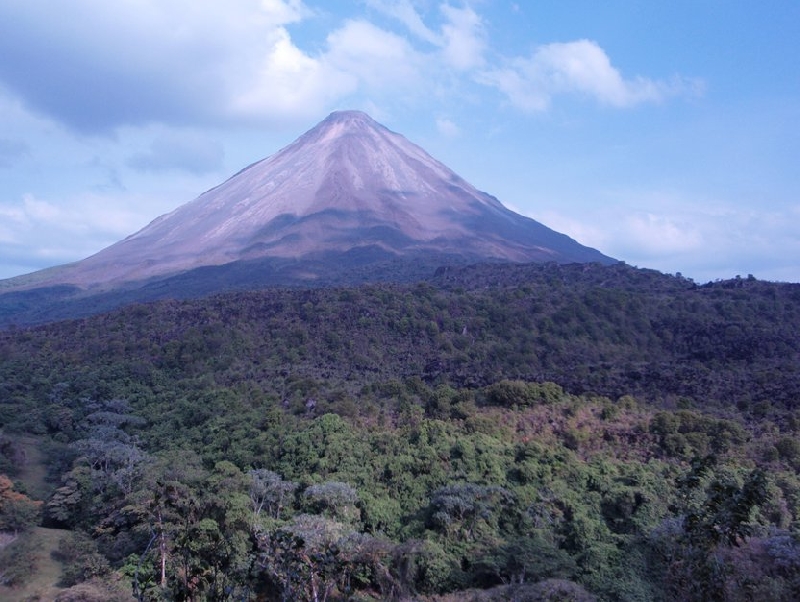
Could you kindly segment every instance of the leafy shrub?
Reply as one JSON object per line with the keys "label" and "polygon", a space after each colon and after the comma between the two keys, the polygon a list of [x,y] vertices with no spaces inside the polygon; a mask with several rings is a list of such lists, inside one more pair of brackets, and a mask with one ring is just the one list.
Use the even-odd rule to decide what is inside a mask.
{"label": "leafy shrub", "polygon": [[549,404],[559,402],[564,396],[564,390],[558,385],[551,382],[539,383],[527,382],[519,380],[502,380],[485,389],[487,404],[505,407],[515,406],[522,407],[543,403]]}
{"label": "leafy shrub", "polygon": [[110,572],[110,568],[108,560],[98,552],[95,542],[90,538],[75,531],[65,536],[59,541],[58,550],[53,553],[55,558],[64,564],[62,575],[61,584],[68,587],[88,580],[92,578],[104,576]]}
{"label": "leafy shrub", "polygon": [[128,588],[127,584],[112,583],[96,579],[91,579],[93,580],[72,586],[58,594],[53,602],[133,602],[134,598],[128,592]]}
{"label": "leafy shrub", "polygon": [[14,484],[4,475],[0,474],[0,531],[18,532],[28,530],[39,523],[41,502],[32,500],[25,495],[14,490]]}

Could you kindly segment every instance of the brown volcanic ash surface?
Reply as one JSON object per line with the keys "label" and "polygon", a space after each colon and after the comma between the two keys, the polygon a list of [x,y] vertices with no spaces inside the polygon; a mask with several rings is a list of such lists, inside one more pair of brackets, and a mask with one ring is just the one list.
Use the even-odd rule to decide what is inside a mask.
{"label": "brown volcanic ash surface", "polygon": [[80,262],[46,271],[36,284],[68,283],[83,286],[101,286],[178,273],[198,267],[266,257],[303,259],[360,248],[378,248],[398,256],[427,252],[455,255],[474,261],[501,260],[516,262],[615,262],[601,253],[505,208],[496,198],[479,191],[419,147],[358,111],[335,112],[281,151],[250,166],[194,200],[157,219],[138,232]]}

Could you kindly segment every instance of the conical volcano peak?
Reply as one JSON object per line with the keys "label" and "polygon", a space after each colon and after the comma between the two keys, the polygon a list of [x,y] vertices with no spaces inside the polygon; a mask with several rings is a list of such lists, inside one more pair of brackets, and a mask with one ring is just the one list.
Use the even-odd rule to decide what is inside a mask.
{"label": "conical volcano peak", "polygon": [[368,124],[373,126],[382,127],[378,123],[371,118],[367,113],[359,110],[341,110],[337,111],[333,111],[320,123],[325,124],[342,123],[349,124]]}
{"label": "conical volcano peak", "polygon": [[190,202],[157,219],[138,232],[87,259],[47,275],[47,284],[68,283],[86,287],[103,286],[167,275],[203,267],[266,258],[284,263],[378,252],[381,257],[455,257],[470,261],[504,261],[611,262],[611,259],[504,207],[497,199],[478,190],[405,137],[385,127],[360,110],[335,111],[284,149],[254,164]]}
{"label": "conical volcano peak", "polygon": [[389,130],[374,120],[366,113],[356,110],[343,110],[334,112],[300,138],[297,142],[327,142],[348,135],[361,135],[370,133],[374,135],[379,132],[390,134]]}

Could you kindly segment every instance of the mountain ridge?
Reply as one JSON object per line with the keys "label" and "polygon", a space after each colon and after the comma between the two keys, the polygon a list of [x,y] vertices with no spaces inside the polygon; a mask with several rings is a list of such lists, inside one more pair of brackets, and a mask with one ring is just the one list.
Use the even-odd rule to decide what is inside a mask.
{"label": "mountain ridge", "polygon": [[141,230],[79,262],[50,269],[39,278],[36,286],[71,283],[82,288],[103,287],[182,272],[198,267],[266,257],[301,258],[374,245],[398,256],[430,251],[458,255],[473,260],[588,262],[612,263],[616,261],[503,206],[494,196],[481,192],[415,144],[356,110],[335,112],[275,154],[254,163],[189,202],[157,218]]}
{"label": "mountain ridge", "polygon": [[618,263],[613,259],[533,220],[510,211],[497,198],[478,190],[420,147],[359,111],[336,111],[278,152],[248,166],[191,201],[151,221],[147,226],[84,260],[0,281],[0,325],[21,325],[89,315],[126,304],[170,297],[188,298],[232,290],[278,286],[330,286],[392,281],[407,282],[429,278],[440,266],[491,263]]}

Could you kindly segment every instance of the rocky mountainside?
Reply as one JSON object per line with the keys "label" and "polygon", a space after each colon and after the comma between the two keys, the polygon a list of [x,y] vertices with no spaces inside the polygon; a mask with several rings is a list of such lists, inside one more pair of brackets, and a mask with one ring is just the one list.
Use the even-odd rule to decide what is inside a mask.
{"label": "rocky mountainside", "polygon": [[419,147],[358,111],[335,112],[281,151],[250,166],[194,200],[157,219],[142,230],[80,262],[43,272],[37,285],[70,284],[82,287],[101,287],[178,273],[195,268],[268,257],[296,260],[367,249],[383,251],[382,256],[406,256],[423,252],[460,256],[472,261],[497,260],[516,262],[614,262],[610,258],[536,222],[506,209],[497,199],[479,191]]}

